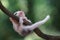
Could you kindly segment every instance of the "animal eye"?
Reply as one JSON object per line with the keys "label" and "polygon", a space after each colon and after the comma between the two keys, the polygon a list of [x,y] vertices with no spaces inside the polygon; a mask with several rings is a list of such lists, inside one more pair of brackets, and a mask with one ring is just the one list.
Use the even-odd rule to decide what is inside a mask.
{"label": "animal eye", "polygon": [[17,13],[14,13],[15,16]]}

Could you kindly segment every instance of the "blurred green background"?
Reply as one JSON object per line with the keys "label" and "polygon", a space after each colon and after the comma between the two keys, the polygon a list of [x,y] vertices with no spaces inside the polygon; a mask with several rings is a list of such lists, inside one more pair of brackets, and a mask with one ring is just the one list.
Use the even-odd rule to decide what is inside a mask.
{"label": "blurred green background", "polygon": [[[51,35],[60,35],[60,0],[1,0],[3,5],[12,12],[14,13],[15,11],[22,10],[26,13],[26,15],[28,18],[29,19],[34,23],[38,21],[43,19],[44,18],[49,14],[51,16],[50,20],[43,25],[39,27],[43,33]],[[14,31],[11,23],[8,16],[6,15],[0,10],[0,40],[45,40],[42,38],[37,36],[34,32],[24,38],[19,35],[19,34]]]}

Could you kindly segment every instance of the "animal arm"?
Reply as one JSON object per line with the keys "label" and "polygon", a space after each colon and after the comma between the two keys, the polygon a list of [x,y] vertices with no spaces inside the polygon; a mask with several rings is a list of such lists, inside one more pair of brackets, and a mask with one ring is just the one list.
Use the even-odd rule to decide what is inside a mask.
{"label": "animal arm", "polygon": [[47,14],[46,18],[33,24],[29,26],[23,27],[26,29],[34,30],[36,28],[40,25],[40,26],[46,22],[50,19],[50,16],[48,15]]}
{"label": "animal arm", "polygon": [[21,16],[19,19],[19,22],[22,26],[23,24],[23,18]]}

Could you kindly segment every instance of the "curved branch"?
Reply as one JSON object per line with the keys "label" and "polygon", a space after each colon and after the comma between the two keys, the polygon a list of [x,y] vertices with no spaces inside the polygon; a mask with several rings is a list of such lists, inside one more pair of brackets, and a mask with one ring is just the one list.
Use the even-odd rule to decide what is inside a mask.
{"label": "curved branch", "polygon": [[[47,40],[60,40],[60,36],[54,36],[45,34],[41,32],[42,31],[38,29],[40,28],[36,28],[35,30],[34,28],[34,31],[38,36]],[[14,15],[13,16],[13,12],[12,14],[9,10],[7,10],[2,4],[0,0],[0,8],[4,13],[10,17],[14,18],[16,21],[19,21],[19,18]],[[29,21],[24,20],[24,24],[27,25],[31,25],[31,23],[27,22]]]}
{"label": "curved branch", "polygon": [[0,2],[0,8],[4,13],[10,17],[11,17],[17,20],[18,22],[19,20],[18,21],[19,18],[14,15],[13,14],[13,13],[8,10],[2,5],[1,0]]}
{"label": "curved branch", "polygon": [[[10,17],[14,18],[16,21],[19,21],[19,18],[16,16],[12,14],[14,13],[11,12],[2,5],[1,0],[0,2],[0,8],[4,13]],[[28,25],[27,24],[31,25],[31,23],[24,19],[23,22],[24,20],[24,25]]]}

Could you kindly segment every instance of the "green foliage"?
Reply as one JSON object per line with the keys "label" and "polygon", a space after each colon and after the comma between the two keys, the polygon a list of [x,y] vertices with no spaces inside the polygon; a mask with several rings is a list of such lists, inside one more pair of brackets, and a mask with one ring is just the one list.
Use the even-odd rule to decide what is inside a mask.
{"label": "green foliage", "polygon": [[[22,10],[26,13],[28,13],[26,15],[33,23],[37,21],[41,20],[45,17],[47,17],[45,16],[49,14],[51,17],[51,19],[45,24],[40,27],[39,27],[42,31],[43,32],[47,34],[54,35],[60,35],[60,31],[59,33],[60,29],[60,17],[59,19],[60,15],[60,10],[59,12],[60,8],[60,1],[58,0],[32,0],[34,1],[30,0],[1,0],[4,6],[12,12],[19,11],[17,10]],[[44,40],[33,33],[24,38],[22,37],[14,31],[11,23],[8,16],[6,15],[0,10],[0,40]]]}

